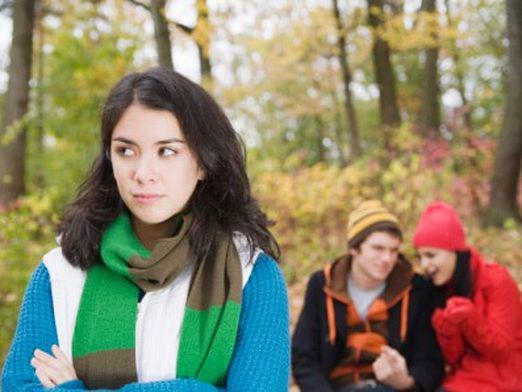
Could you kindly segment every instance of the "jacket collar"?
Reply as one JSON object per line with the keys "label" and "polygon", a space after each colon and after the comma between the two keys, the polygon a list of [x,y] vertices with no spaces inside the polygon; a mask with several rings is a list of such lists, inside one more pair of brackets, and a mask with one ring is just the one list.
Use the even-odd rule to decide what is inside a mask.
{"label": "jacket collar", "polygon": [[[326,294],[331,296],[341,302],[348,304],[351,300],[348,295],[347,284],[349,272],[351,268],[351,261],[348,255],[344,255],[334,261],[325,268],[325,276],[326,280],[324,290]],[[392,306],[407,292],[410,287],[412,278],[414,273],[411,265],[403,255],[401,254],[397,263],[386,280],[386,288],[379,298],[383,299],[388,308]]]}

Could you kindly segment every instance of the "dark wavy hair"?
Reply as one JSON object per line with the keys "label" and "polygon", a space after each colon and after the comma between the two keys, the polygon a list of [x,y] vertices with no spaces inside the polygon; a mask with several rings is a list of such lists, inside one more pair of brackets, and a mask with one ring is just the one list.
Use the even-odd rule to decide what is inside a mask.
{"label": "dark wavy hair", "polygon": [[109,155],[112,132],[125,111],[135,103],[151,109],[169,111],[177,118],[189,147],[205,173],[205,178],[199,182],[187,206],[195,218],[189,235],[192,258],[197,261],[213,259],[216,251],[216,239],[219,231],[229,234],[236,231],[242,233],[248,238],[252,252],[256,245],[277,260],[280,254],[279,246],[268,228],[273,224],[260,209],[256,200],[252,197],[245,167],[245,148],[222,109],[206,91],[177,72],[163,68],[153,68],[141,73],[132,73],[122,78],[110,92],[103,109],[101,121],[101,150],[93,164],[88,177],[78,190],[78,196],[67,208],[58,226],[58,232],[63,253],[70,264],[86,270],[99,259],[99,245],[104,229],[125,207],[120,197],[114,177]]}
{"label": "dark wavy hair", "polygon": [[456,251],[457,256],[455,270],[453,275],[454,285],[454,295],[470,298],[472,298],[473,294],[473,286],[472,284],[473,280],[472,271],[470,265],[471,254],[469,250],[463,250],[461,251]]}
{"label": "dark wavy hair", "polygon": [[471,255],[470,250],[460,250],[455,252],[457,257],[455,269],[452,278],[452,283],[449,287],[449,291],[447,285],[440,287],[436,286],[430,281],[431,284],[436,296],[435,302],[437,307],[444,308],[446,305],[447,300],[453,296],[460,296],[472,299],[474,293],[473,288],[473,272],[470,265]]}

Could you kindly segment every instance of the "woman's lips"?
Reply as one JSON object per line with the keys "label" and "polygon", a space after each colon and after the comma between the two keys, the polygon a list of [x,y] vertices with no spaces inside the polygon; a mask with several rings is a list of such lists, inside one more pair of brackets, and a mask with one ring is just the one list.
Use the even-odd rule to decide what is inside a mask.
{"label": "woman's lips", "polygon": [[148,194],[141,193],[137,194],[133,194],[133,197],[138,203],[143,204],[151,204],[155,202],[162,197],[163,197],[163,195],[157,194]]}

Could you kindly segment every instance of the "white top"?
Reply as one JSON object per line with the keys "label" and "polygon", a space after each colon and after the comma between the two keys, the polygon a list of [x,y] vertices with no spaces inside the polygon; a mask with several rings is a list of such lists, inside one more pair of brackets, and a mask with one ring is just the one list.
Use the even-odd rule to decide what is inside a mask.
{"label": "white top", "polygon": [[[182,272],[170,285],[160,290],[146,293],[138,305],[138,315],[136,329],[136,359],[138,382],[146,382],[168,380],[176,377],[176,367],[181,328],[192,270],[192,266],[188,266]],[[60,246],[44,255],[43,261],[49,273],[51,286],[54,313],[59,345],[72,363],[72,342],[76,318],[86,276],[86,272],[69,264],[63,255]],[[253,268],[254,263],[261,251],[257,248],[251,258],[247,239],[244,235],[235,233],[233,238],[242,266],[243,289],[247,283]]]}
{"label": "white top", "polygon": [[386,286],[386,282],[384,282],[378,287],[376,289],[368,290],[361,289],[353,280],[349,273],[347,286],[348,288],[348,294],[354,304],[358,314],[362,321],[366,319],[368,312],[372,304],[384,291]]}

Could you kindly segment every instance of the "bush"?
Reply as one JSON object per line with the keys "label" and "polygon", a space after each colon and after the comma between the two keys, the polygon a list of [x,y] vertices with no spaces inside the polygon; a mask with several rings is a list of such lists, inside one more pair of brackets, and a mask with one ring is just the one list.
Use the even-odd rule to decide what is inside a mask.
{"label": "bush", "polygon": [[488,256],[508,265],[519,282],[522,277],[516,252],[522,233],[520,229],[513,225],[508,229],[482,229],[479,225],[479,216],[487,201],[494,144],[488,140],[464,135],[452,144],[442,140],[423,141],[416,137],[410,127],[404,126],[394,134],[387,149],[361,159],[343,168],[322,163],[309,167],[292,168],[292,164],[283,165],[292,169],[284,171],[256,170],[253,186],[254,192],[270,218],[277,222],[273,230],[283,249],[284,271],[290,284],[303,279],[330,260],[346,251],[345,237],[348,213],[364,199],[379,199],[399,217],[405,236],[404,252],[411,256],[415,256],[410,243],[413,230],[423,208],[433,200],[444,200],[454,205],[461,215],[469,232],[469,241]]}
{"label": "bush", "polygon": [[0,208],[0,342],[0,362],[2,364],[16,325],[19,306],[22,299],[24,290],[31,273],[43,255],[54,246],[54,228],[58,218],[56,203],[57,193],[51,190],[46,192],[40,192],[19,199],[11,205]]}

